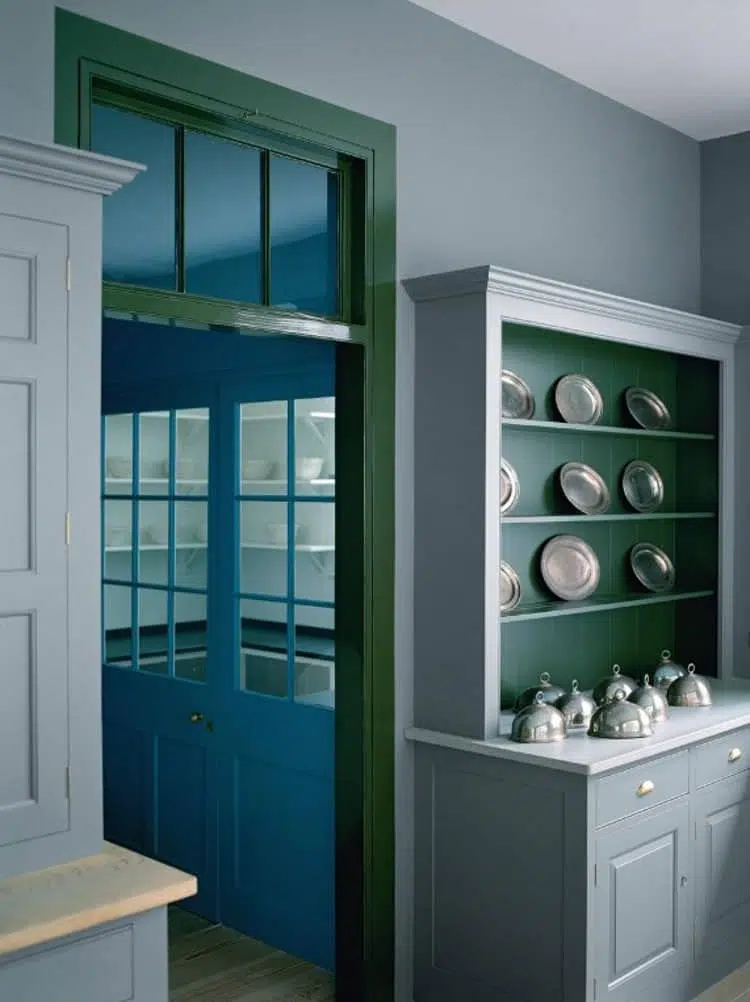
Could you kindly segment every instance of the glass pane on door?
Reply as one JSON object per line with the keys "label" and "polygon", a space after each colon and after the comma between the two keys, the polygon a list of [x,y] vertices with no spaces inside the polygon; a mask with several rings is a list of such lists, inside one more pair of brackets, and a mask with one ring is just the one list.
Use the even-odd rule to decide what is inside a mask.
{"label": "glass pane on door", "polygon": [[265,602],[252,599],[240,599],[237,603],[239,652],[239,687],[243,690],[260,694],[284,698],[288,697],[288,649],[287,602]]}
{"label": "glass pane on door", "polygon": [[[333,708],[334,674],[335,437],[335,398],[322,397],[240,404],[237,413],[235,521],[236,575],[235,613],[239,650],[239,684],[242,689]],[[295,415],[292,428],[286,420],[289,413]],[[295,638],[292,650],[286,633]]]}
{"label": "glass pane on door", "polygon": [[[207,678],[207,597],[209,554],[209,446],[210,413],[208,407],[107,416],[104,421],[105,451],[103,486],[104,657],[109,664],[131,665],[146,673],[168,675],[182,681],[203,682]],[[120,584],[131,581],[135,591]]]}

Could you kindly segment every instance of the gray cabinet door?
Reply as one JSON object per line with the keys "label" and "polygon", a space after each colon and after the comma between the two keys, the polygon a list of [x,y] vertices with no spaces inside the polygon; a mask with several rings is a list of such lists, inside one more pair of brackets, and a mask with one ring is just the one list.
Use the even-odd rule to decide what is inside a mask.
{"label": "gray cabinet door", "polygon": [[2,675],[2,699],[0,703],[0,847],[65,831],[70,824],[66,787],[68,756],[68,581],[66,536],[68,367],[67,336],[67,227],[0,213],[0,502],[0,671]]}
{"label": "gray cabinet door", "polygon": [[744,773],[716,783],[695,794],[695,849],[694,853],[696,881],[695,933],[695,967],[700,979],[698,986],[712,984],[747,962],[750,937],[750,777]]}
{"label": "gray cabinet door", "polygon": [[593,919],[595,926],[593,968],[596,981],[595,999],[616,1002],[676,1002],[683,996],[690,959],[691,909],[688,875],[689,855],[689,805],[686,797],[671,804],[602,830],[596,836],[596,870]]}

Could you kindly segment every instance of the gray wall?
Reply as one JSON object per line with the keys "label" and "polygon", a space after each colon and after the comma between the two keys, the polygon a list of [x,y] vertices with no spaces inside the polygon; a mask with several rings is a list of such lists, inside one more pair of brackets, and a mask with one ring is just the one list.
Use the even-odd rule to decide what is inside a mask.
{"label": "gray wall", "polygon": [[[696,310],[699,302],[699,144],[401,0],[212,0],[181,0],[177,17],[173,0],[69,0],[65,5],[74,11],[398,125],[398,266],[402,277],[490,262],[670,306]],[[411,309],[402,293],[398,316],[397,637],[397,924],[399,1000],[410,999],[412,794],[412,755],[400,736],[411,719],[412,659],[412,423],[413,346]],[[53,130],[53,0],[0,0],[0,131],[51,141]]]}
{"label": "gray wall", "polygon": [[[750,132],[701,143],[701,219],[702,241],[701,308],[703,313],[736,323],[750,326]],[[736,485],[735,628],[734,667],[737,674],[750,678],[750,393],[750,343],[745,333],[737,347],[735,371],[736,417]]]}
{"label": "gray wall", "polygon": [[701,309],[704,314],[739,324],[750,324],[750,132],[701,143],[700,148],[701,170]]}

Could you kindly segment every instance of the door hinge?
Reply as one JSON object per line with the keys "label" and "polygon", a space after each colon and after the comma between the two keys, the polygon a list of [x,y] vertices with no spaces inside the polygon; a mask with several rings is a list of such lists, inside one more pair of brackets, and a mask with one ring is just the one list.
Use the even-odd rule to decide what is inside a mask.
{"label": "door hinge", "polygon": [[67,291],[71,291],[71,275],[72,271],[71,266],[71,260],[69,256],[66,260],[66,285]]}
{"label": "door hinge", "polygon": [[70,543],[71,523],[71,516],[70,512],[66,512],[65,519],[65,544],[67,547]]}
{"label": "door hinge", "polygon": [[595,862],[594,867],[594,886],[598,886],[598,866]]}
{"label": "door hinge", "polygon": [[66,799],[70,800],[71,796],[71,773],[70,766],[66,766],[65,771],[65,791]]}
{"label": "door hinge", "polygon": [[596,1002],[597,996],[598,985],[597,984],[597,980],[596,977],[593,981],[593,998],[594,1002]]}

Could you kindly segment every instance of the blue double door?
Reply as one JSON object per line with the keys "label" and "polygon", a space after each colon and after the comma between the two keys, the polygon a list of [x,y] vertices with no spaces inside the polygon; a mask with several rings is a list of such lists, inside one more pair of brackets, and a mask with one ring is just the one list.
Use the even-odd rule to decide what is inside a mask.
{"label": "blue double door", "polygon": [[105,837],[198,875],[199,894],[186,905],[206,916],[332,971],[334,958],[334,611],[335,407],[332,365],[322,364],[294,372],[223,372],[198,378],[133,382],[108,389],[103,398],[103,686]]}

